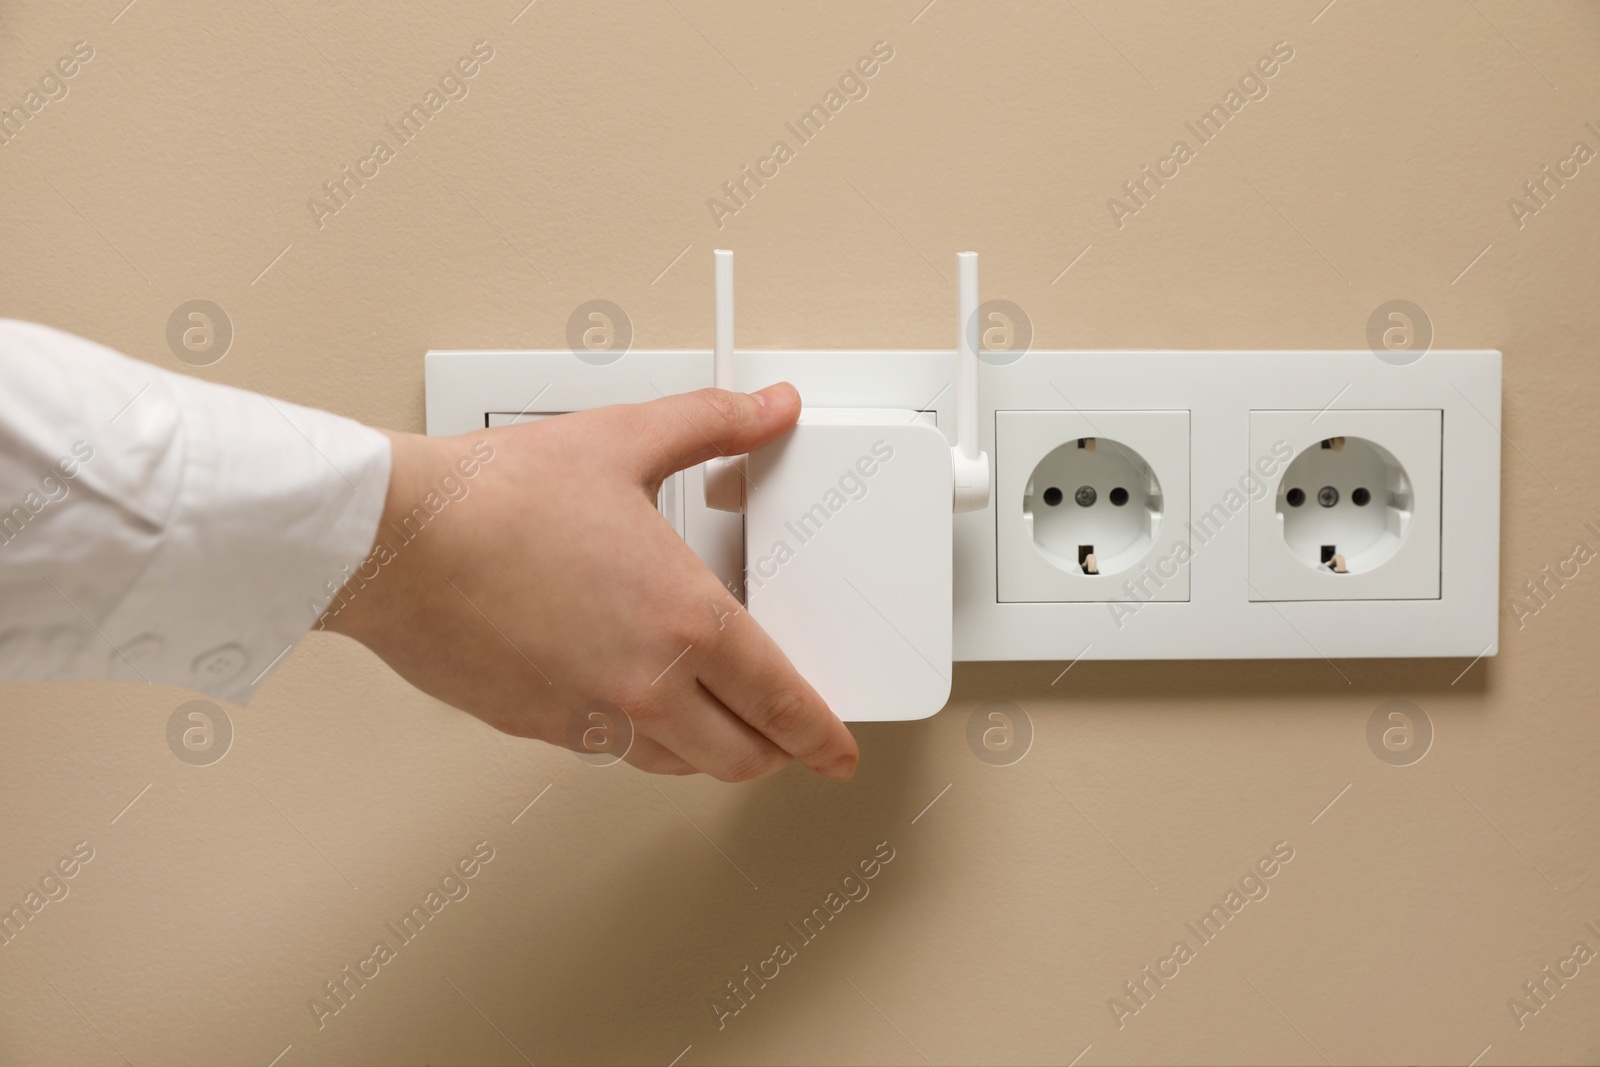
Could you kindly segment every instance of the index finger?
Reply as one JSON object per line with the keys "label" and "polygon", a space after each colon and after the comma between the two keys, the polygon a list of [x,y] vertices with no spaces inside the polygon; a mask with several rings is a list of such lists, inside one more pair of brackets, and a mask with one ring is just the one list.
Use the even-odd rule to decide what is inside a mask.
{"label": "index finger", "polygon": [[776,643],[744,609],[739,608],[721,618],[722,630],[716,648],[699,664],[699,681],[724,705],[777,746],[818,773],[841,780],[852,777],[859,759],[859,749],[851,733],[812,686],[799,674]]}

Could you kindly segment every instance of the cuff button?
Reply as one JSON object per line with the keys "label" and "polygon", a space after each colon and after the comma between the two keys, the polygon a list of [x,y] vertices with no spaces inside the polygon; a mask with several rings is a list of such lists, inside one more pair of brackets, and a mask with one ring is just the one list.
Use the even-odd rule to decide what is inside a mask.
{"label": "cuff button", "polygon": [[191,668],[194,677],[204,684],[213,684],[224,683],[237,677],[244,669],[248,658],[244,649],[237,644],[226,644],[201,654],[194,661]]}

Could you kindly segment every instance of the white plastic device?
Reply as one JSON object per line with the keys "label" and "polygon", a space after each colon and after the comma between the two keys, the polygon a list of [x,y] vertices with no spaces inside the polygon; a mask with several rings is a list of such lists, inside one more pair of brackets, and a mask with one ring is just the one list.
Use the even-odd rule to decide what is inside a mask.
{"label": "white plastic device", "polygon": [[[958,254],[956,406],[957,441],[954,446],[915,409],[805,407],[796,428],[748,457],[722,457],[706,465],[705,494],[708,507],[744,513],[746,607],[841,718],[847,721],[904,720],[929,717],[945,706],[953,670],[953,562],[952,513],[982,509],[989,499],[989,462],[977,443],[978,286],[976,253]],[[713,252],[715,318],[712,379],[719,388],[733,388],[733,252]]]}
{"label": "white plastic device", "polygon": [[782,439],[748,456],[745,501],[745,584],[747,609],[837,714],[846,721],[923,719],[942,709],[948,698],[953,670],[952,462],[950,448],[940,432],[906,409],[812,409]]}

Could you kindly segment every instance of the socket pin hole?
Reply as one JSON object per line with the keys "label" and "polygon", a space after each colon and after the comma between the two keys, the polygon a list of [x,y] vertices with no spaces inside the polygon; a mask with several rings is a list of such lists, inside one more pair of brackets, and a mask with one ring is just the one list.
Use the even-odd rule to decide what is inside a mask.
{"label": "socket pin hole", "polygon": [[1115,487],[1110,492],[1108,498],[1113,505],[1119,507],[1123,506],[1128,502],[1129,494],[1125,488],[1121,487]]}
{"label": "socket pin hole", "polygon": [[1305,492],[1300,488],[1296,487],[1289,490],[1286,495],[1286,502],[1292,507],[1298,507],[1302,506],[1305,500]]}
{"label": "socket pin hole", "polygon": [[1055,487],[1048,487],[1043,494],[1043,500],[1047,505],[1052,507],[1057,506],[1062,502],[1063,494],[1059,488]]}
{"label": "socket pin hole", "polygon": [[1351,494],[1351,500],[1353,504],[1360,507],[1364,507],[1370,502],[1371,496],[1369,490],[1363,487],[1357,487]]}

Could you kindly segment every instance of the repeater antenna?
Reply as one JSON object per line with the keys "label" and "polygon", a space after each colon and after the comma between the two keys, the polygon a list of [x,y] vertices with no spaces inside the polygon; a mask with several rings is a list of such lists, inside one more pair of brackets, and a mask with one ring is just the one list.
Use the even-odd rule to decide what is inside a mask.
{"label": "repeater antenna", "polygon": [[955,482],[953,505],[954,512],[982,510],[988,506],[990,495],[990,477],[988,457],[978,447],[978,363],[981,340],[979,316],[978,256],[976,252],[957,252],[957,307],[958,323],[954,393],[956,413],[956,444],[952,447]]}
{"label": "repeater antenna", "polygon": [[[718,389],[733,390],[734,301],[733,284],[733,251],[724,249],[713,251],[714,288],[713,384]],[[704,470],[704,490],[707,507],[741,514],[745,507],[745,493],[744,456],[734,457],[720,457],[707,461]]]}

